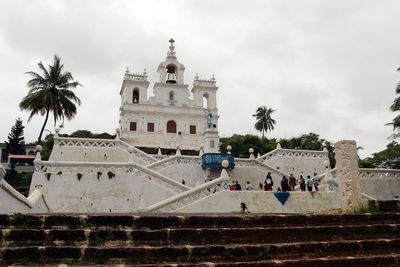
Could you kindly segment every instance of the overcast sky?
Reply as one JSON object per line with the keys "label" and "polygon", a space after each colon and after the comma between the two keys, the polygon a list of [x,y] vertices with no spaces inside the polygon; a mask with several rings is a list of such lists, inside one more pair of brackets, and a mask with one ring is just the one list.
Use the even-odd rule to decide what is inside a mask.
{"label": "overcast sky", "polygon": [[[34,141],[38,136],[44,117],[37,116],[27,124],[28,113],[20,111],[18,104],[27,93],[26,83],[30,78],[26,71],[38,71],[37,63],[41,61],[46,65],[52,63],[54,54],[60,55],[65,66],[83,86],[75,91],[82,101],[75,119],[65,122],[64,132],[70,133],[78,129],[86,129],[97,133],[106,132],[113,133],[118,126],[120,98],[119,93],[126,66],[135,73],[147,68],[151,83],[148,91],[151,95],[153,83],[157,80],[156,69],[166,56],[169,38],[174,37],[178,60],[186,66],[185,83],[191,86],[196,72],[202,78],[208,78],[215,73],[218,89],[217,99],[220,117],[219,124],[220,137],[235,134],[257,134],[252,115],[258,106],[265,105],[276,110],[273,116],[277,121],[275,129],[268,137],[288,138],[311,132],[331,141],[353,139],[365,149],[360,152],[361,158],[384,149],[393,128],[384,125],[396,116],[388,109],[395,97],[395,88],[400,76],[396,70],[400,65],[400,0],[322,1],[231,1],[98,1],[34,1],[0,0],[0,142],[5,141],[16,118],[21,117],[24,121],[26,142]],[[54,132],[54,124],[50,120],[47,129]]]}

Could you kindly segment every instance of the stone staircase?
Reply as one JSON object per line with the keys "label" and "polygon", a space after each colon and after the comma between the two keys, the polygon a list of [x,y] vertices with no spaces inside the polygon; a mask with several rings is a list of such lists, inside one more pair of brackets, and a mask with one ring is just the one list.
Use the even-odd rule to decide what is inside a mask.
{"label": "stone staircase", "polygon": [[135,215],[129,214],[99,215],[0,215],[0,266],[13,264],[24,265],[45,265],[56,266],[61,263],[83,265],[121,264],[141,266],[188,266],[400,266],[400,213],[378,213],[374,214],[340,215],[249,215],[222,214],[174,216],[168,214],[158,215]]}

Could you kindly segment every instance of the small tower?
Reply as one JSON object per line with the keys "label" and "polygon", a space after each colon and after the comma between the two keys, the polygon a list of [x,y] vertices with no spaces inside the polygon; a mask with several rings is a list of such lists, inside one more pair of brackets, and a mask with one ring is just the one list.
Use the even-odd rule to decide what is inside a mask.
{"label": "small tower", "polygon": [[179,63],[177,60],[174,43],[176,41],[171,38],[169,41],[170,43],[169,50],[167,54],[167,57],[165,61],[159,64],[157,71],[159,73],[160,77],[160,83],[167,83],[183,85],[184,83],[184,72],[185,68],[183,64]]}
{"label": "small tower", "polygon": [[129,68],[127,68],[125,72],[124,78],[120,92],[121,98],[121,105],[128,104],[134,104],[143,103],[147,101],[147,91],[149,84],[147,80],[147,73],[145,68],[143,73],[133,73],[129,72]]}
{"label": "small tower", "polygon": [[206,79],[199,79],[199,77],[197,73],[196,74],[195,78],[194,76],[194,81],[192,91],[195,104],[196,107],[203,107],[203,99],[205,98],[207,105],[205,108],[210,111],[212,111],[216,110],[217,106],[216,99],[216,93],[218,89],[218,87],[216,87],[216,81],[214,75],[208,80]]}

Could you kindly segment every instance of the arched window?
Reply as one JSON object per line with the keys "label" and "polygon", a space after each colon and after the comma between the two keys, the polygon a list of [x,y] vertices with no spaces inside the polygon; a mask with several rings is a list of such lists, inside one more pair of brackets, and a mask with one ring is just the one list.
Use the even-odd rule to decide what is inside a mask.
{"label": "arched window", "polygon": [[174,91],[170,91],[169,94],[169,100],[174,100],[175,98],[175,96]]}
{"label": "arched window", "polygon": [[209,100],[208,102],[208,97],[209,97],[207,93],[204,93],[203,96],[203,107],[206,109],[208,109],[209,102],[208,104]]}
{"label": "arched window", "polygon": [[138,88],[134,88],[133,93],[132,102],[135,103],[139,103],[139,90]]}
{"label": "arched window", "polygon": [[167,122],[167,133],[176,133],[177,129],[176,124],[174,121],[171,120]]}

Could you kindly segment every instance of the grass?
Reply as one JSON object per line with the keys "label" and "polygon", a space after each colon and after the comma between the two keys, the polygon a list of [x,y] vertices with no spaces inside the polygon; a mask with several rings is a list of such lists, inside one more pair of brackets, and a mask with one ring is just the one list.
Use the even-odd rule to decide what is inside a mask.
{"label": "grass", "polygon": [[111,179],[116,176],[115,175],[113,172],[109,171],[108,172],[107,174],[109,179]]}
{"label": "grass", "polygon": [[270,245],[266,245],[264,249],[263,248],[263,252],[262,250],[259,255],[262,259],[262,260],[266,260],[271,258],[270,251]]}
{"label": "grass", "polygon": [[357,207],[356,207],[350,212],[355,214],[366,213],[376,213],[377,211],[375,204],[375,201],[371,200],[369,200],[367,204],[361,204]]}

